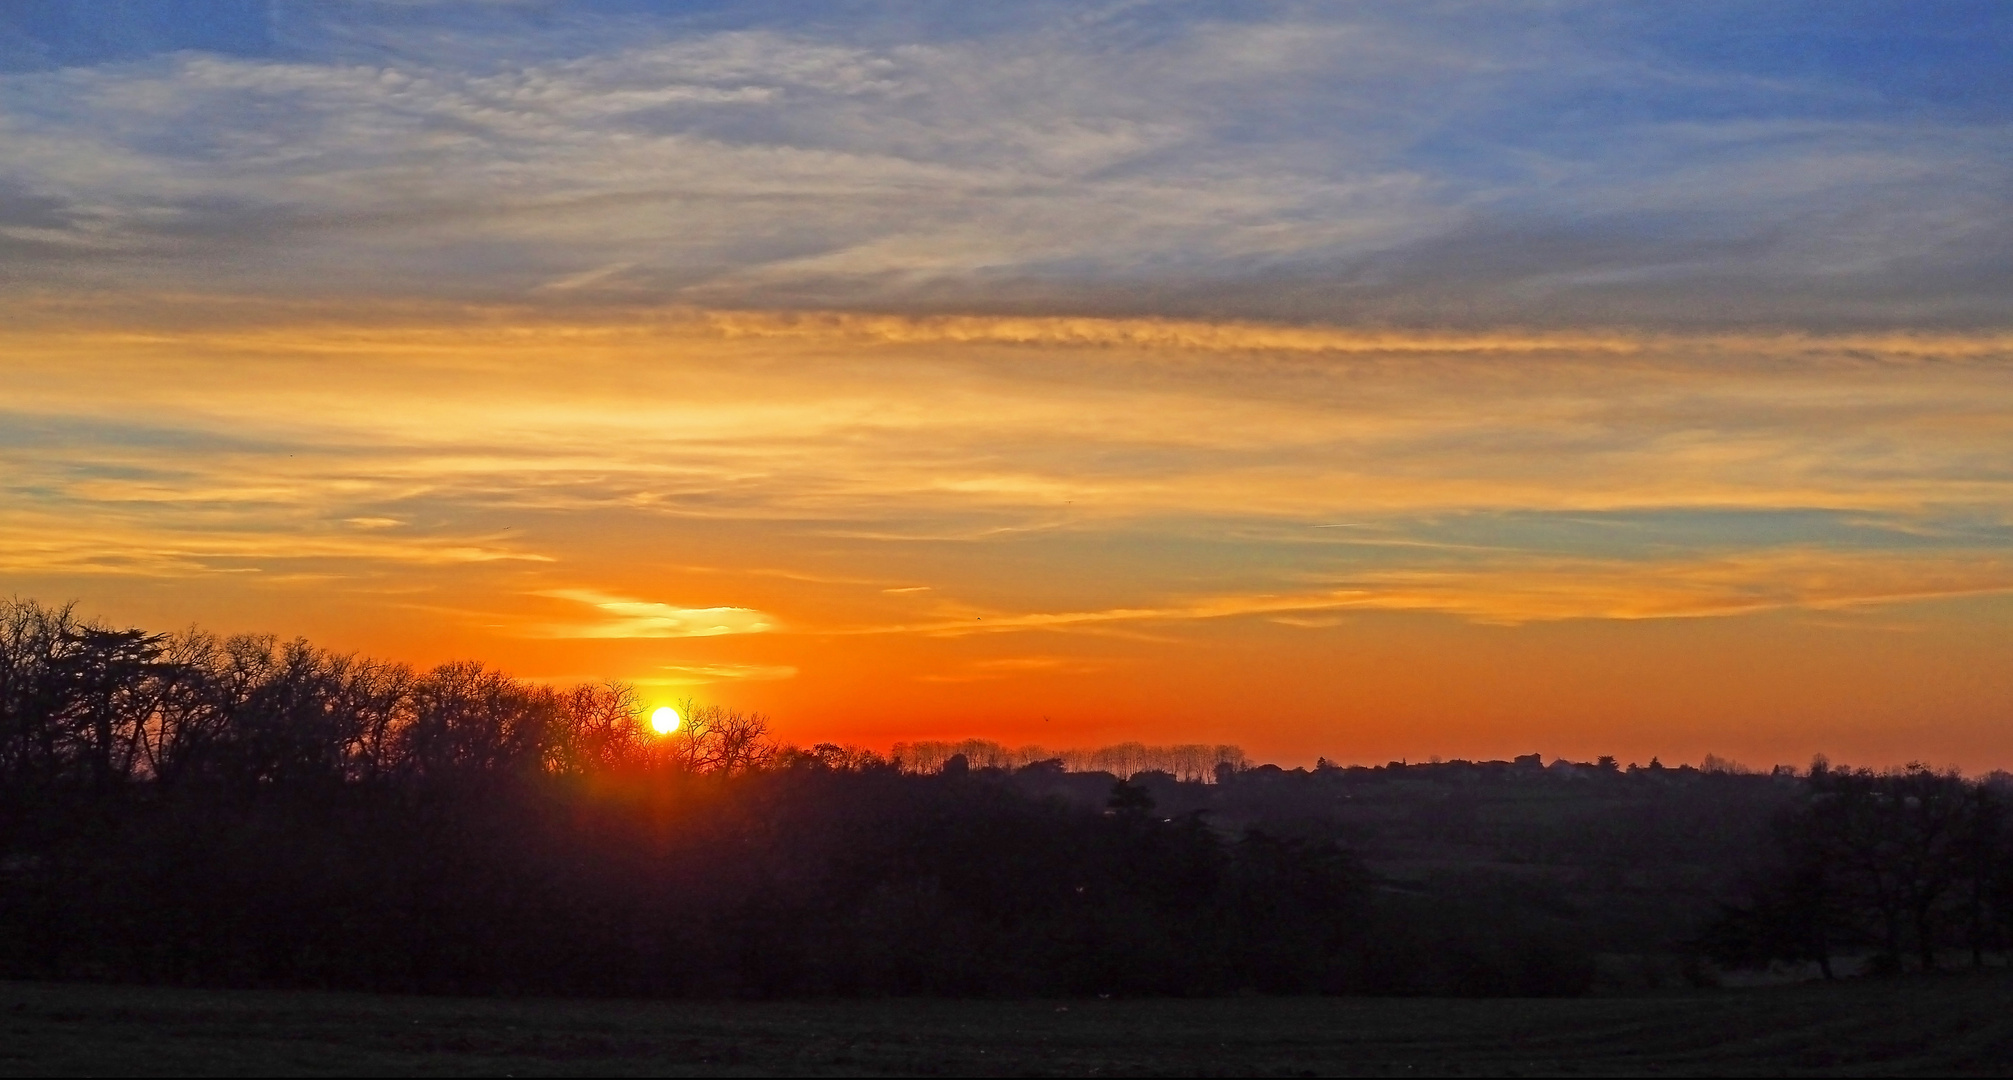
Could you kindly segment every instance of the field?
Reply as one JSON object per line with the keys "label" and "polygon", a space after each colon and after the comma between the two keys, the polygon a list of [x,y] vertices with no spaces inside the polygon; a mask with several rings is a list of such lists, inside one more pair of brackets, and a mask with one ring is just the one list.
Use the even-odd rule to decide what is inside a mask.
{"label": "field", "polygon": [[1506,1075],[1581,1074],[1856,1075],[2013,1073],[2013,978],[1990,974],[1565,1000],[1295,999],[988,1001],[891,1000],[753,1003],[466,999],[0,983],[0,1074],[153,1074],[698,1075],[779,1073],[817,1075]]}

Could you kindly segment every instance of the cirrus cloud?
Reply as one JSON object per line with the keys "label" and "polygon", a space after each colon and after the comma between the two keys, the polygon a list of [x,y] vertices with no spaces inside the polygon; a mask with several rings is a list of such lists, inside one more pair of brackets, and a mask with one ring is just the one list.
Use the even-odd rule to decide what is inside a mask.
{"label": "cirrus cloud", "polygon": [[526,635],[559,638],[685,638],[762,633],[776,628],[776,619],[760,611],[739,607],[689,608],[604,594],[591,590],[565,589],[544,591],[538,594],[594,607],[600,613],[593,621],[553,624],[524,628]]}

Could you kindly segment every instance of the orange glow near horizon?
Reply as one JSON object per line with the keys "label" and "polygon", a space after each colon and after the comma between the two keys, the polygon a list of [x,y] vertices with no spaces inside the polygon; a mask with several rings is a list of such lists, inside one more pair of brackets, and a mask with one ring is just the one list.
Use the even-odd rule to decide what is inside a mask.
{"label": "orange glow near horizon", "polygon": [[2013,768],[2013,472],[2013,340],[2001,335],[1432,334],[1162,320],[916,318],[684,311],[567,322],[502,310],[417,308],[371,319],[325,310],[202,308],[123,323],[82,309],[29,312],[0,338],[9,360],[0,573],[6,591],[149,627],[276,633],[423,664],[471,656],[541,682],[625,679],[656,700],[685,694],[772,714],[779,736],[800,743],[979,737],[1067,748],[1120,741],[1233,743],[1282,764],[1518,755],[1696,760],[1708,751],[1761,766],[1809,759]]}

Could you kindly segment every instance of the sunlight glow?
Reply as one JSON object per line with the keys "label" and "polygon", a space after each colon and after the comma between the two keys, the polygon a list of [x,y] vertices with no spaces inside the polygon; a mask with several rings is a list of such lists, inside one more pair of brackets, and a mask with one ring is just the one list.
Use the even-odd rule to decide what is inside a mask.
{"label": "sunlight glow", "polygon": [[661,735],[668,735],[677,729],[681,721],[678,713],[672,708],[667,706],[656,708],[651,715],[650,723],[654,731]]}

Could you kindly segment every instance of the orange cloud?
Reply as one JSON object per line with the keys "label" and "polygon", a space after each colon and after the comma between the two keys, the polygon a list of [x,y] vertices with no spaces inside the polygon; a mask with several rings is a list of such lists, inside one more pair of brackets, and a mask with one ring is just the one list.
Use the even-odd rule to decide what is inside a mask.
{"label": "orange cloud", "polygon": [[[927,715],[1005,724],[997,710],[1067,687],[1084,740],[1140,736],[1186,707],[1161,689],[1200,677],[1199,644],[1258,639],[1294,658],[1260,692],[1281,725],[1324,714],[1324,643],[1421,618],[1552,642],[1563,624],[1715,623],[1734,629],[1791,613],[1829,613],[1855,642],[1876,631],[1853,611],[1896,610],[1947,628],[2013,589],[2013,349],[2002,335],[1433,334],[1151,320],[912,318],[684,311],[569,323],[502,310],[399,310],[370,318],[278,308],[120,328],[79,308],[0,330],[8,439],[0,442],[0,568],[11,591],[242,628],[330,634],[337,643],[429,659],[484,655],[531,677],[624,677],[648,686],[712,686],[774,711],[915,735]],[[1400,674],[1425,660],[1357,672],[1352,694],[1387,718],[1408,715]],[[1778,708],[1778,688],[1758,676],[1699,708]],[[1953,715],[1984,715],[1988,688],[1947,704]],[[1867,689],[1868,700],[1911,709],[1897,690]],[[1563,672],[1586,644],[1554,646]],[[1195,739],[1255,739],[1191,727]],[[1593,715],[1621,697],[1573,705]]]}
{"label": "orange cloud", "polygon": [[762,633],[776,629],[775,617],[749,608],[733,607],[692,608],[605,595],[592,590],[551,590],[541,594],[588,605],[602,613],[594,622],[549,624],[522,631],[533,636],[592,638],[680,638]]}

